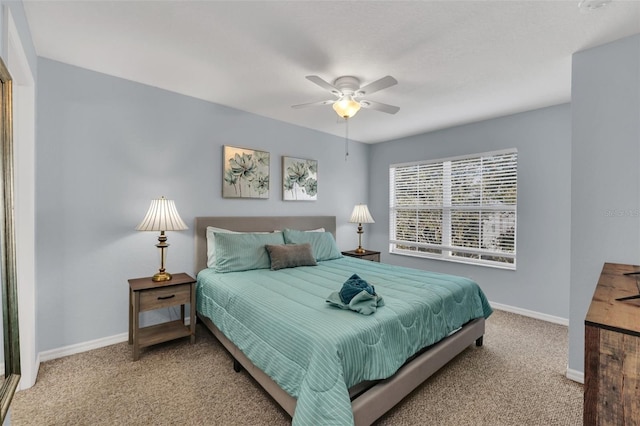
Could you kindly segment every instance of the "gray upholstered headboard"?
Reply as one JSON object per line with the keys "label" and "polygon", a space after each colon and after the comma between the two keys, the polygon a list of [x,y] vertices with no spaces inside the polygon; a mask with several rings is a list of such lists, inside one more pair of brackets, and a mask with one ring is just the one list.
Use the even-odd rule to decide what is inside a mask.
{"label": "gray upholstered headboard", "polygon": [[336,236],[336,220],[335,216],[269,216],[241,217],[234,216],[230,217],[195,217],[195,274],[207,267],[207,251],[206,230],[208,226],[243,232],[269,232],[275,230],[282,230],[286,228],[301,230],[306,230],[322,228]]}

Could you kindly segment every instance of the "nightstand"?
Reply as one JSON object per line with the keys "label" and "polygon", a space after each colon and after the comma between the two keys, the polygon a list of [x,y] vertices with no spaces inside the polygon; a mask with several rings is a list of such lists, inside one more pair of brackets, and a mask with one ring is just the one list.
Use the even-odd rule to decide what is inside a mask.
{"label": "nightstand", "polygon": [[[130,289],[129,294],[129,344],[133,344],[133,361],[139,360],[140,348],[183,337],[190,336],[190,342],[195,344],[195,296],[196,280],[185,273],[173,274],[173,278],[169,281],[155,282],[149,277],[133,279],[128,280]],[[139,313],[146,311],[169,307],[180,305],[181,316],[179,320],[170,321],[155,325],[141,328],[139,326]],[[185,325],[185,306],[188,302],[190,306],[189,326]]]}
{"label": "nightstand", "polygon": [[342,251],[342,255],[376,262],[380,262],[380,252],[376,251],[366,250],[366,248],[364,253],[358,253],[354,250],[348,251]]}

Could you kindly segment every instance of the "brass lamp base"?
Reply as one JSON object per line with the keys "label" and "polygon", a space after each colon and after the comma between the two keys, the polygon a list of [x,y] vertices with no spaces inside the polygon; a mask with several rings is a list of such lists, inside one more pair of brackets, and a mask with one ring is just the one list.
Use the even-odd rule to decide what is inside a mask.
{"label": "brass lamp base", "polygon": [[367,251],[363,248],[362,247],[362,238],[363,230],[361,222],[360,224],[359,222],[357,231],[358,237],[358,244],[359,242],[358,248],[354,250],[355,252],[361,254],[366,252]]}
{"label": "brass lamp base", "polygon": [[152,281],[156,282],[160,282],[167,281],[171,280],[172,278],[171,274],[166,272],[158,272],[152,277]]}
{"label": "brass lamp base", "polygon": [[158,241],[160,241],[156,245],[160,250],[160,255],[161,265],[159,271],[152,277],[152,281],[159,282],[168,281],[172,279],[171,274],[165,271],[165,263],[166,249],[170,245],[166,243],[167,239],[165,235],[165,231],[161,231]]}

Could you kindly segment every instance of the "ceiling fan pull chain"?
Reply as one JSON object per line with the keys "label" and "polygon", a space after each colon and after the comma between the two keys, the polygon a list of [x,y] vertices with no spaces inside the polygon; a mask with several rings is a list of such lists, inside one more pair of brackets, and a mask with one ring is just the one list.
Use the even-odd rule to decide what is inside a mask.
{"label": "ceiling fan pull chain", "polygon": [[348,117],[345,117],[346,132],[345,133],[345,162],[347,161],[349,153],[348,149],[349,137],[349,121]]}

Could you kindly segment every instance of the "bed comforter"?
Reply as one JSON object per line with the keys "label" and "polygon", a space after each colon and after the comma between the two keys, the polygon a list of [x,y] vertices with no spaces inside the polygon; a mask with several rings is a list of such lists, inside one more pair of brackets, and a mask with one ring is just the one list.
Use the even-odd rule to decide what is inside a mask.
{"label": "bed comforter", "polygon": [[[284,390],[297,400],[293,425],[351,425],[353,420],[348,388],[363,381],[389,378],[415,353],[440,340],[472,319],[489,316],[492,310],[484,294],[477,284],[469,279],[345,257],[320,263],[314,266],[277,270],[258,270],[220,274],[206,268],[198,274],[197,295],[197,311],[212,320],[221,331],[259,368],[267,374]],[[373,286],[386,303],[373,314],[366,316],[353,311],[335,308],[325,302],[329,294],[339,289],[354,272]]]}

